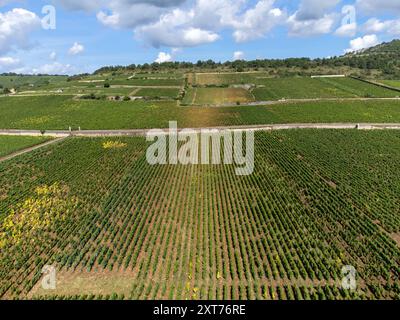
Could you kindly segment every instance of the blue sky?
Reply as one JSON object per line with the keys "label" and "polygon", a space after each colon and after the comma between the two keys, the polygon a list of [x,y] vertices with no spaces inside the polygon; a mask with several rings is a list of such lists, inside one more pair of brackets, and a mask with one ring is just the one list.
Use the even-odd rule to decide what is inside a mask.
{"label": "blue sky", "polygon": [[[69,73],[91,72],[104,65],[123,65],[159,61],[193,61],[211,59],[218,61],[232,60],[236,58],[250,59],[298,57],[325,57],[342,54],[346,51],[356,50],[400,37],[400,0],[394,0],[203,0],[13,0],[0,0],[0,72],[47,73]],[[45,5],[54,5],[56,29],[44,30],[40,21],[47,15],[41,12]]]}

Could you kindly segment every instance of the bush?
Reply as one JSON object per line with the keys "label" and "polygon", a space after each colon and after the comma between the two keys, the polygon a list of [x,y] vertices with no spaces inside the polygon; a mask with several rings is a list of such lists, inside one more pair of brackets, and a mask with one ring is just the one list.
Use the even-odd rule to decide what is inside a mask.
{"label": "bush", "polygon": [[92,94],[84,95],[80,96],[80,99],[87,100],[104,100],[108,97],[105,95],[96,96],[94,93],[90,93]]}

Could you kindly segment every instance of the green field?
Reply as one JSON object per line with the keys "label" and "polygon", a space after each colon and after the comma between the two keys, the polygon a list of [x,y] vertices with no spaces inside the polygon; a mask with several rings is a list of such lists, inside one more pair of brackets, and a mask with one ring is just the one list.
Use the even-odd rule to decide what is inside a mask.
{"label": "green field", "polygon": [[197,73],[194,80],[195,84],[202,86],[207,85],[222,85],[243,84],[255,84],[266,79],[272,78],[271,76],[265,73]]}
{"label": "green field", "polygon": [[400,80],[378,80],[378,82],[382,83],[389,86],[396,88],[399,88],[400,90]]}
{"label": "green field", "polygon": [[[47,147],[0,165],[1,185],[0,220],[11,219],[15,224],[3,224],[0,242],[4,248],[0,251],[0,295],[4,298],[49,295],[80,298],[185,299],[400,299],[400,246],[396,243],[400,230],[400,170],[400,134],[395,131],[297,130],[256,134],[255,151],[255,172],[249,176],[236,177],[234,165],[177,165],[149,166],[145,157],[147,144],[144,138],[91,139],[71,138],[59,144]],[[50,292],[40,289],[41,268],[51,263],[57,268],[57,290]],[[341,289],[341,268],[351,264],[357,271],[358,286],[356,292]],[[48,203],[52,204],[51,224],[45,225],[40,218],[49,209]],[[33,217],[21,225],[28,211]],[[108,142],[118,147],[105,148]]]}
{"label": "green field", "polygon": [[[111,96],[118,95],[127,95],[131,92],[138,86],[151,87],[155,87],[166,92],[174,90],[175,91],[182,87],[184,80],[182,75],[142,74],[144,75],[136,75],[132,78],[126,75],[114,76],[90,76],[68,81],[66,76],[0,76],[0,88],[16,89],[19,94],[43,94],[56,93],[61,89],[63,94],[88,94],[92,93],[99,94],[103,94]],[[109,84],[112,88],[104,88],[104,84]]]}
{"label": "green field", "polygon": [[[189,92],[184,102],[193,105],[200,105],[213,105],[234,104],[238,103],[240,104],[244,104],[255,101],[252,95],[249,91],[242,88],[193,88],[188,91],[192,90],[194,92]],[[189,100],[191,96],[192,100]]]}
{"label": "green field", "polygon": [[104,88],[103,86],[95,87],[85,87],[81,86],[75,87],[69,87],[64,89],[63,92],[64,94],[75,95],[85,95],[93,93],[97,95],[115,96],[118,95],[123,96],[130,95],[130,93],[135,90],[132,88]]}
{"label": "green field", "polygon": [[[313,99],[336,98],[381,98],[396,97],[400,96],[399,92],[367,83],[351,78],[322,78],[296,77],[276,78],[263,73],[209,74],[197,74],[194,83],[199,86],[203,86],[252,85],[251,91],[256,101],[264,101],[286,99]],[[218,96],[215,101],[209,101],[214,95],[210,95],[205,103],[213,104],[218,104]],[[200,99],[199,103],[203,103]]]}
{"label": "green field", "polygon": [[2,93],[2,88],[15,89],[18,91],[47,90],[51,90],[60,87],[68,86],[67,80],[67,76],[0,76],[0,93]]}
{"label": "green field", "polygon": [[180,89],[168,88],[144,88],[140,89],[135,92],[135,96],[138,96],[152,98],[168,98],[172,99],[177,98],[180,92]]}
{"label": "green field", "polygon": [[321,123],[350,122],[354,123],[373,122],[395,123],[400,121],[400,101],[325,101],[281,104],[268,106],[239,106],[218,108],[212,107],[178,107],[174,101],[144,101],[126,102],[73,100],[66,96],[49,96],[47,97],[20,97],[0,98],[0,128],[7,129],[61,129],[65,130],[69,127],[87,129],[124,129],[168,127],[168,121],[178,121],[179,127],[202,127],[228,125],[248,125],[282,123]]}
{"label": "green field", "polygon": [[49,140],[49,138],[45,137],[40,137],[18,136],[1,136],[0,134],[0,157],[10,154],[16,151],[23,149],[45,142]]}
{"label": "green field", "polygon": [[160,86],[175,87],[179,87],[183,85],[183,79],[171,78],[165,78],[150,77],[146,78],[141,78],[123,79],[119,79],[111,80],[108,82],[112,85],[122,85],[143,86]]}
{"label": "green field", "polygon": [[330,98],[341,98],[390,97],[400,96],[400,92],[394,91],[349,78],[334,78],[330,79],[326,78],[283,78],[279,79],[266,79],[258,83],[264,87],[258,87],[252,91],[257,101],[262,101],[284,99],[307,99]]}

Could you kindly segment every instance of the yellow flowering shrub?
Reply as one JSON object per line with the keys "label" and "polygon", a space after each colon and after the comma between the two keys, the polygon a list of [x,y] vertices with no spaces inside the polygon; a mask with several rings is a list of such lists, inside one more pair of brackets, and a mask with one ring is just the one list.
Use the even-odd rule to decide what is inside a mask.
{"label": "yellow flowering shrub", "polygon": [[103,147],[104,149],[108,149],[123,148],[127,146],[127,145],[128,144],[117,141],[107,141],[103,143]]}
{"label": "yellow flowering shrub", "polygon": [[54,224],[54,222],[64,218],[78,205],[78,201],[77,197],[69,197],[69,187],[56,183],[50,186],[45,185],[36,188],[34,196],[15,206],[4,220],[0,228],[0,249],[7,245],[12,245],[21,243],[25,239],[29,239],[40,231],[44,231]]}

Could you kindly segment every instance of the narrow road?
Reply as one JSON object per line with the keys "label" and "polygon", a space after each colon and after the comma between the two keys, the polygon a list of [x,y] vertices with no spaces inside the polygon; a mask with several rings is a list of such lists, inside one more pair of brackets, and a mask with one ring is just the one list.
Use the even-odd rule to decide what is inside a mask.
{"label": "narrow road", "polygon": [[[290,124],[279,124],[257,125],[231,126],[223,126],[199,128],[190,128],[188,133],[199,133],[203,130],[211,130],[213,129],[222,130],[258,131],[270,131],[279,130],[302,129],[348,129],[371,130],[400,130],[400,123],[292,123]],[[0,135],[14,135],[37,136],[47,136],[59,138],[64,138],[69,136],[88,137],[96,137],[139,136],[146,137],[150,129],[137,129],[115,130],[84,130],[78,131],[56,130],[48,130],[43,134],[38,130],[28,130],[2,129],[0,131]],[[165,133],[168,134],[168,128],[164,128]]]}
{"label": "narrow road", "polygon": [[57,143],[67,138],[65,137],[60,137],[62,138],[57,138],[46,142],[41,144],[26,148],[12,153],[6,156],[2,157],[0,157],[0,163],[14,158],[23,154],[28,153],[35,150],[52,144]]}

